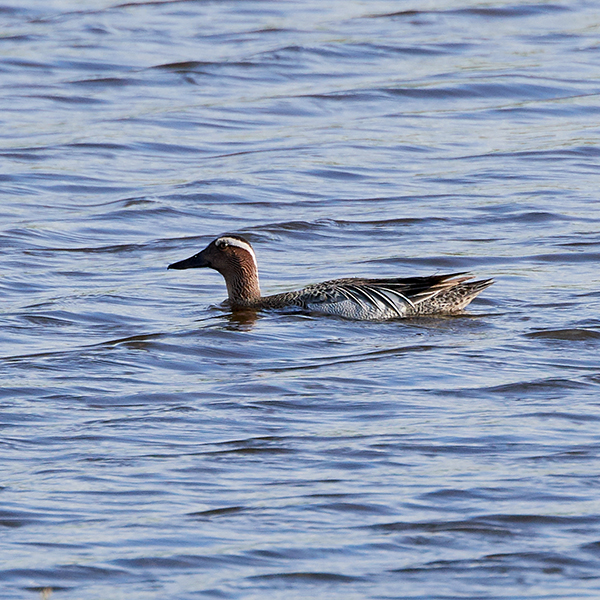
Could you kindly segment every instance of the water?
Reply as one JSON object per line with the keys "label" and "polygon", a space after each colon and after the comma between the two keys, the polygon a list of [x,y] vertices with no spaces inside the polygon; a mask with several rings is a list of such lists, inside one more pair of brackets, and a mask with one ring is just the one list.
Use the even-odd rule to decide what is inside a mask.
{"label": "water", "polygon": [[[509,3],[460,0],[291,2],[143,2],[6,0],[0,7],[0,210],[1,294],[0,365],[0,596],[4,599],[100,600],[277,599],[599,598],[600,594],[600,362],[600,212],[598,203],[600,82],[597,5],[589,1]],[[329,278],[357,275],[383,277],[468,270],[497,280],[461,317],[370,323],[294,314],[232,315],[220,305],[226,290],[217,272],[165,270],[224,232],[247,234],[258,254],[263,292],[272,294]]]}

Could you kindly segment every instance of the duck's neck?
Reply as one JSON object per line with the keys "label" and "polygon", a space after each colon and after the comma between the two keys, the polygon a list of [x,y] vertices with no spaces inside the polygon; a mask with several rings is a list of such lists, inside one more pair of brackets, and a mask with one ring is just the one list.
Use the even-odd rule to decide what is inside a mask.
{"label": "duck's neck", "polygon": [[229,302],[232,307],[246,307],[256,305],[260,300],[261,296],[258,273],[254,265],[246,264],[237,264],[233,270],[225,277]]}

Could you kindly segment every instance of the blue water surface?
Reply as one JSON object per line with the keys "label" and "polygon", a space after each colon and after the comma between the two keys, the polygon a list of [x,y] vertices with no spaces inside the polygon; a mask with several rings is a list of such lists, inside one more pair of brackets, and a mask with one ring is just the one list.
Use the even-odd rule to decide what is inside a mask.
{"label": "blue water surface", "polygon": [[[600,275],[599,143],[600,103],[600,13],[595,2],[446,0],[212,1],[5,0],[0,6],[0,557],[0,598],[10,600],[374,599],[597,599],[600,595]],[[166,271],[167,264],[188,257],[225,231],[245,235],[257,250],[263,293],[273,293],[340,276],[395,277],[462,271],[497,279],[462,315],[376,323],[285,312],[234,315],[224,305],[225,283],[215,271]]]}

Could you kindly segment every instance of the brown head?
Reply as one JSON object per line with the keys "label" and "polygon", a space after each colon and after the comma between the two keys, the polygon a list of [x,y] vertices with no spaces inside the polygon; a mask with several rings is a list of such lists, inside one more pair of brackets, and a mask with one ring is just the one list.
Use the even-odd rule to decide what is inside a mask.
{"label": "brown head", "polygon": [[225,277],[230,304],[234,306],[250,306],[260,299],[260,291],[256,256],[250,243],[241,236],[233,235],[224,235],[211,242],[204,250],[187,259],[169,265],[168,269],[211,268],[216,270]]}

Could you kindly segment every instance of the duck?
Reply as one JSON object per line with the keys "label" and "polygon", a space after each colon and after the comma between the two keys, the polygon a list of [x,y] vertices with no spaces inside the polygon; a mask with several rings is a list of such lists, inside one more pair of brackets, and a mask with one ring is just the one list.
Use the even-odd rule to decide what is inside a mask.
{"label": "duck", "polygon": [[261,295],[256,254],[250,242],[240,235],[228,234],[214,239],[206,248],[190,257],[168,265],[168,269],[212,268],[224,277],[228,295],[226,303],[232,311],[283,309],[294,308],[313,313],[338,316],[349,319],[379,321],[429,315],[451,315],[462,311],[472,300],[493,283],[493,279],[472,280],[473,276],[465,272],[448,274],[402,278],[346,278],[330,280],[310,285],[299,290],[265,296]]}

